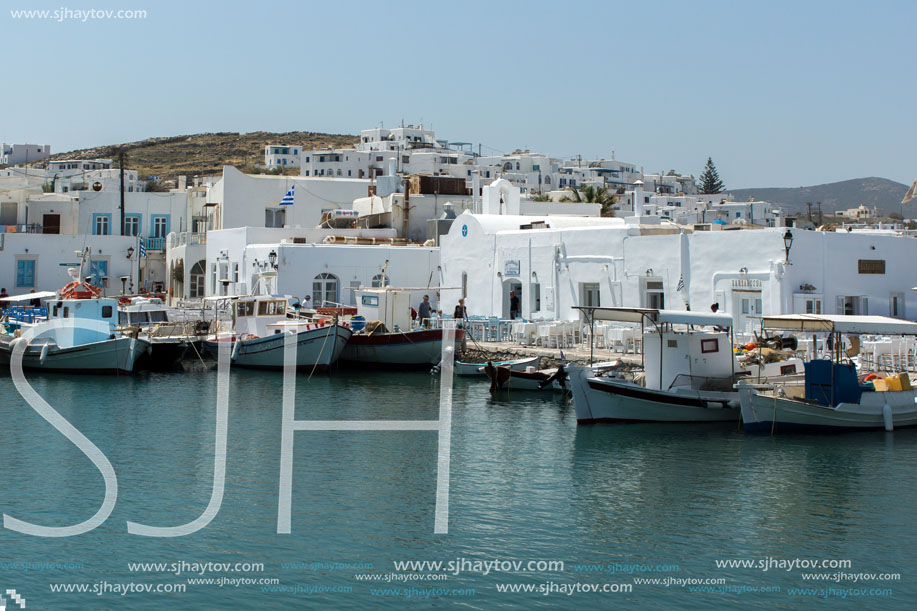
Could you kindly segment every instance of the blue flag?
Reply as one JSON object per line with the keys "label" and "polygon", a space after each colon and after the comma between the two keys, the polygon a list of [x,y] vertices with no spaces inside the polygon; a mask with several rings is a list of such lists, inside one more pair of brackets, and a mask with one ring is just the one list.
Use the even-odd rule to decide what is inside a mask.
{"label": "blue flag", "polygon": [[287,192],[280,201],[280,205],[294,205],[294,193],[295,183]]}

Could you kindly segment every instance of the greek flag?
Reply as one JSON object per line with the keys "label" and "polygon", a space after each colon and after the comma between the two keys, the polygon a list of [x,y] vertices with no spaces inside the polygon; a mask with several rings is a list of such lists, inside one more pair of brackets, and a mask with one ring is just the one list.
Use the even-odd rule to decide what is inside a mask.
{"label": "greek flag", "polygon": [[144,239],[140,236],[139,243],[139,256],[142,257],[146,257],[147,255],[146,251],[146,247]]}
{"label": "greek flag", "polygon": [[295,183],[287,192],[280,201],[280,205],[294,205],[294,195]]}
{"label": "greek flag", "polygon": [[677,285],[676,291],[679,292],[683,291],[685,289],[685,285],[683,275],[681,275],[679,281]]}

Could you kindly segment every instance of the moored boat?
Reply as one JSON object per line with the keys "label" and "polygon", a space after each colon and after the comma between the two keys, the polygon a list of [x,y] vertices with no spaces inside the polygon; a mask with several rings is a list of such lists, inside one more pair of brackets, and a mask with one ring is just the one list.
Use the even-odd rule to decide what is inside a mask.
{"label": "moored boat", "polygon": [[828,333],[832,336],[833,358],[814,360],[806,363],[804,388],[789,388],[779,385],[761,385],[738,383],[743,426],[746,431],[771,433],[796,432],[830,432],[864,430],[888,430],[917,426],[917,390],[913,389],[906,373],[888,377],[874,376],[872,381],[859,382],[855,363],[846,359],[857,356],[836,348],[844,345],[842,335],[876,334],[893,335],[917,335],[917,323],[878,316],[808,315],[803,314],[766,317],[761,320],[763,329],[778,329],[812,333]]}
{"label": "moored boat", "polygon": [[27,369],[80,373],[130,373],[134,371],[137,361],[150,350],[150,344],[146,339],[117,335],[115,329],[117,306],[117,299],[100,297],[102,290],[85,282],[72,281],[60,293],[60,297],[47,301],[48,320],[21,328],[12,333],[0,333],[0,364],[8,366],[15,360],[17,352],[22,349],[22,366]]}
{"label": "moored boat", "polygon": [[[456,361],[454,367],[454,373],[458,376],[471,376],[484,377],[487,375],[484,368],[489,362],[483,362],[477,363]],[[500,367],[508,367],[513,370],[518,371],[524,371],[529,367],[533,367],[538,368],[540,360],[539,355],[527,358],[502,361],[494,361],[490,362],[493,366]]]}
{"label": "moored boat", "polygon": [[296,347],[295,365],[297,369],[325,371],[337,362],[351,334],[350,328],[332,319],[323,317],[303,318],[297,313],[295,318],[287,317],[288,301],[286,297],[273,295],[260,295],[234,298],[233,311],[233,325],[231,333],[218,333],[207,339],[206,346],[215,356],[221,342],[232,343],[231,363],[236,366],[261,369],[283,369],[286,338],[293,334]]}
{"label": "moored boat", "polygon": [[[613,377],[598,376],[591,368],[572,366],[569,372],[576,417],[579,424],[603,422],[709,422],[736,421],[740,418],[738,396],[732,386],[737,371],[729,333],[716,330],[732,328],[732,317],[726,314],[635,308],[582,308],[591,324],[598,320],[640,324],[643,329],[643,365],[639,374],[628,377],[617,372]],[[713,327],[714,331],[694,330],[694,327]],[[684,330],[676,330],[675,325],[685,325]]]}
{"label": "moored boat", "polygon": [[[357,291],[357,312],[367,323],[354,331],[344,349],[340,360],[363,365],[390,367],[428,367],[440,362],[442,355],[442,345],[445,329],[411,329],[410,292],[386,287],[375,289],[361,289]],[[455,341],[460,342],[464,339],[464,329],[455,329]]]}
{"label": "moored boat", "polygon": [[135,298],[122,298],[122,303],[118,309],[118,320],[119,330],[126,334],[139,336],[151,343],[151,350],[137,365],[153,369],[168,369],[176,367],[185,355],[192,343],[201,339],[200,329],[206,329],[205,325],[170,320],[169,308],[158,298],[133,297]]}
{"label": "moored boat", "polygon": [[490,392],[521,390],[530,391],[565,391],[569,388],[567,371],[563,363],[556,368],[540,370],[530,366],[523,370],[513,369],[509,366],[487,363],[484,368],[485,373],[491,381]]}

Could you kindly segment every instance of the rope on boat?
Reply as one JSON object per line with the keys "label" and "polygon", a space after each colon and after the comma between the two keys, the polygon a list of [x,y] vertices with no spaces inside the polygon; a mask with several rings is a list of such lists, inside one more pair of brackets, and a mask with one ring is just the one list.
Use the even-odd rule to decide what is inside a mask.
{"label": "rope on boat", "polygon": [[195,352],[205,369],[205,371],[209,371],[209,368],[206,363],[197,349],[195,345],[195,342],[189,342],[192,348]]}
{"label": "rope on boat", "polygon": [[[328,337],[331,333],[326,333],[321,346],[320,351],[318,356],[320,357],[323,353]],[[307,380],[310,382],[313,375],[317,368],[318,364],[318,357],[315,362]],[[336,326],[337,325],[336,318],[333,324]],[[337,331],[335,328],[335,337],[337,337]],[[297,340],[297,353],[299,344]]]}

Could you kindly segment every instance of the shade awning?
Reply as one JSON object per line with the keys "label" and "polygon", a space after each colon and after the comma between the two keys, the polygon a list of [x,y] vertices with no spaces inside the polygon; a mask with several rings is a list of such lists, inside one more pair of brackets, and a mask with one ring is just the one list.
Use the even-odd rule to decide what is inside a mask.
{"label": "shade awning", "polygon": [[43,292],[37,292],[19,295],[0,298],[0,301],[7,302],[17,302],[30,301],[34,299],[45,299],[57,297],[57,292],[45,291]]}
{"label": "shade awning", "polygon": [[766,316],[761,318],[763,329],[794,331],[827,332],[835,331],[840,333],[857,334],[917,335],[917,323],[883,316],[830,315],[788,314],[779,316]]}
{"label": "shade awning", "polygon": [[656,323],[685,324],[703,326],[716,326],[732,328],[733,324],[732,316],[726,313],[700,312],[673,310],[663,310],[648,308],[601,307],[575,306],[575,308],[580,310],[597,321],[603,320],[621,322],[640,323],[646,320]]}

